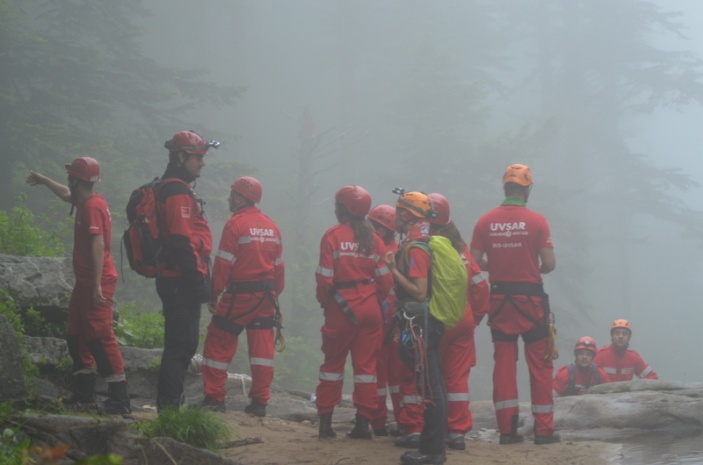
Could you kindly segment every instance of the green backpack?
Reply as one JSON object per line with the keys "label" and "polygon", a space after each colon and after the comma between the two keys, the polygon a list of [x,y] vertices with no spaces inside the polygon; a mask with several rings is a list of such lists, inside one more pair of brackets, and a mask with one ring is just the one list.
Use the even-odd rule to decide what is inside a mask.
{"label": "green backpack", "polygon": [[427,240],[419,240],[412,243],[409,247],[419,247],[426,251],[431,257],[431,267],[429,285],[430,292],[429,311],[431,315],[443,323],[448,329],[456,326],[464,317],[466,309],[468,279],[465,265],[459,254],[453,246],[450,240],[442,236],[432,236]]}

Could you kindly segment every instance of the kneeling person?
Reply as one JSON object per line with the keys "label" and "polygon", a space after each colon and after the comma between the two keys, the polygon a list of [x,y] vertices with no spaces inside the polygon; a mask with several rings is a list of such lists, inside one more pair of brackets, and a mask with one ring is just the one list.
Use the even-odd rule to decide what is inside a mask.
{"label": "kneeling person", "polygon": [[582,395],[590,387],[596,385],[610,382],[610,378],[604,370],[593,363],[593,360],[596,354],[596,344],[594,339],[585,335],[577,341],[574,348],[575,362],[568,365],[561,366],[554,378],[553,383],[553,391],[555,395],[561,396]]}

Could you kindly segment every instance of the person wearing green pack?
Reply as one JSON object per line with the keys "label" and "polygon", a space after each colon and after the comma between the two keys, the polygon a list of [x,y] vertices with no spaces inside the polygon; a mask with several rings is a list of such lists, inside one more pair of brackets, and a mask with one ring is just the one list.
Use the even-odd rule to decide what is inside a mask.
{"label": "person wearing green pack", "polygon": [[464,315],[460,323],[445,332],[440,347],[440,353],[448,402],[448,425],[447,447],[460,451],[465,449],[465,435],[474,427],[470,404],[469,378],[471,369],[476,363],[476,353],[474,337],[475,327],[489,310],[490,291],[487,280],[479,267],[471,257],[466,242],[450,217],[450,208],[448,199],[444,195],[437,193],[427,194],[437,215],[431,221],[430,233],[433,237],[440,236],[447,238],[460,256],[468,274],[466,286],[467,297]]}
{"label": "person wearing green pack", "polygon": [[[386,261],[396,282],[395,289],[401,321],[400,350],[401,359],[415,372],[418,392],[422,397],[424,406],[424,424],[419,442],[419,450],[406,452],[399,458],[403,465],[440,464],[446,462],[446,446],[447,400],[439,354],[439,348],[445,325],[429,312],[428,305],[430,276],[432,261],[426,242],[429,238],[429,219],[435,214],[427,195],[420,192],[401,192],[396,205],[396,229],[404,238],[397,253],[386,253]],[[418,246],[423,240],[426,247]]]}
{"label": "person wearing green pack", "polygon": [[559,435],[554,432],[552,386],[553,360],[557,354],[553,341],[553,327],[551,323],[548,297],[543,288],[542,275],[551,272],[555,267],[555,258],[549,226],[544,216],[528,209],[526,205],[532,186],[532,172],[526,165],[515,164],[508,167],[503,177],[505,199],[501,205],[480,217],[474,228],[470,252],[475,261],[488,272],[491,286],[491,302],[489,321],[494,348],[493,397],[500,436],[499,442],[504,445],[522,442],[525,438],[517,432],[519,413],[519,402],[516,376],[517,340],[522,337],[524,344],[524,352],[530,375],[532,413],[534,418],[534,443],[539,445],[560,442]]}

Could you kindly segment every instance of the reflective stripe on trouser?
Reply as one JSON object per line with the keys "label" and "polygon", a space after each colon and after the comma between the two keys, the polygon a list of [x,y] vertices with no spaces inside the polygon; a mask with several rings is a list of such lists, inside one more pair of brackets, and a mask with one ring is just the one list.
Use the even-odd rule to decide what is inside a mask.
{"label": "reflective stripe on trouser", "polygon": [[[516,377],[517,341],[494,341],[494,351],[493,396],[499,430],[501,434],[509,434],[514,433],[513,428],[518,423],[512,419],[517,417],[519,413],[517,383]],[[552,376],[553,366],[551,361],[545,362],[544,359],[548,352],[547,338],[543,338],[534,342],[525,344],[524,352],[530,375],[531,400],[535,426],[535,434],[540,436],[554,434],[553,420]]]}
{"label": "reflective stripe on trouser", "polygon": [[424,408],[422,404],[422,399],[417,390],[417,385],[415,375],[407,366],[406,364],[401,362],[399,365],[399,410],[396,416],[398,428],[402,430],[404,434],[417,433],[422,431],[424,424]]}
{"label": "reflective stripe on trouser", "polygon": [[464,434],[471,430],[473,423],[472,415],[470,410],[469,383],[470,369],[475,363],[475,349],[473,333],[473,324],[463,321],[458,325],[444,333],[440,347],[440,353],[445,385],[447,389],[447,415],[448,431],[452,433],[460,433]]}
{"label": "reflective stripe on trouser", "polygon": [[117,280],[100,283],[105,301],[102,305],[95,306],[92,301],[92,286],[76,284],[73,289],[69,304],[67,331],[67,343],[69,347],[69,354],[73,362],[72,372],[78,372],[84,370],[91,372],[95,368],[98,374],[105,378],[106,382],[122,381],[126,379],[125,375],[122,355],[113,328],[113,298]]}
{"label": "reflective stripe on trouser", "polygon": [[398,415],[401,409],[400,377],[400,371],[405,365],[400,359],[398,352],[398,342],[392,341],[388,343],[389,348],[388,369],[388,387],[393,407],[393,415],[397,425],[398,423]]}
{"label": "reflective stripe on trouser", "polygon": [[[238,337],[210,323],[203,350],[203,357],[202,374],[204,386],[203,391],[206,396],[218,402],[224,402],[226,395],[225,387],[228,377],[227,369],[238,348]],[[273,362],[274,344],[273,329],[247,329],[247,339],[249,351],[252,380],[249,396],[266,406],[270,396],[270,387],[274,372]]]}
{"label": "reflective stripe on trouser", "polygon": [[318,415],[332,412],[335,406],[341,402],[344,368],[348,353],[351,355],[354,378],[354,388],[352,399],[359,414],[371,420],[378,401],[377,390],[376,364],[382,338],[380,307],[374,295],[368,299],[369,303],[353,305],[357,324],[350,323],[346,315],[341,311],[336,303],[331,303],[325,310],[325,322],[321,329],[324,360],[320,368],[320,381],[316,389]]}
{"label": "reflective stripe on trouser", "polygon": [[374,430],[380,430],[384,428],[387,420],[387,400],[389,388],[389,367],[390,345],[381,345],[378,355],[377,364],[377,391],[378,399],[376,408],[373,411],[371,425]]}

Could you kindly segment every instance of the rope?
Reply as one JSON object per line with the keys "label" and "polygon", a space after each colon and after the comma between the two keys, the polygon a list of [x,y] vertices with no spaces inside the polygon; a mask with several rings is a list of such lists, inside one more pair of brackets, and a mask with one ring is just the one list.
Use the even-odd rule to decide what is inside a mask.
{"label": "rope", "polygon": [[421,326],[412,324],[414,317],[410,319],[409,326],[411,336],[414,343],[414,356],[416,363],[415,370],[419,373],[420,381],[420,395],[422,396],[424,405],[429,404],[434,405],[430,381],[430,377],[428,367],[427,352],[424,340],[423,328]]}
{"label": "rope", "polygon": [[276,351],[280,353],[284,351],[286,347],[286,342],[284,337],[282,334],[282,327],[283,318],[282,314],[279,310],[274,316],[274,320],[276,324],[276,332],[274,346]]}

